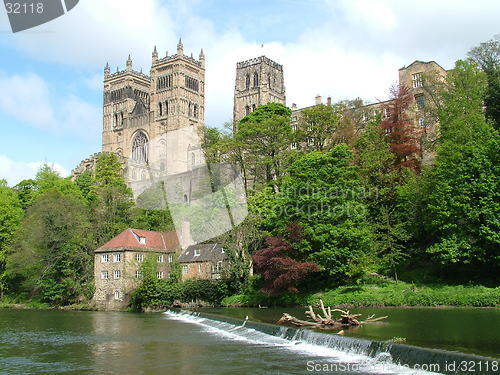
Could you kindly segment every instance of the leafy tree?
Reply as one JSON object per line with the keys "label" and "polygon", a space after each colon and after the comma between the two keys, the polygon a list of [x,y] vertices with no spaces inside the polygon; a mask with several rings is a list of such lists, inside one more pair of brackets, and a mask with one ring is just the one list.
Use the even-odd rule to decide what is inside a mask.
{"label": "leafy tree", "polygon": [[283,176],[285,163],[284,152],[289,148],[292,137],[292,130],[290,124],[290,118],[291,110],[283,105],[276,103],[270,103],[259,107],[253,112],[241,120],[238,125],[235,133],[233,147],[240,150],[245,170],[249,169],[255,182],[259,180],[266,182],[272,182],[276,191],[278,188],[278,179]]}
{"label": "leafy tree", "polygon": [[318,264],[325,279],[334,282],[338,282],[356,278],[364,273],[369,265],[373,243],[373,237],[367,218],[367,211],[363,199],[363,189],[358,176],[357,168],[352,165],[352,153],[346,145],[338,145],[329,153],[314,152],[298,157],[288,169],[288,175],[283,179],[282,189],[279,194],[274,194],[274,199],[262,199],[257,206],[261,205],[262,228],[278,235],[289,223],[298,223],[304,230],[304,238],[294,246],[303,259]]}
{"label": "leafy tree", "polygon": [[78,187],[81,193],[87,202],[90,204],[95,197],[93,193],[93,187],[95,183],[92,171],[86,171],[81,174],[75,179],[75,183]]}
{"label": "leafy tree", "polygon": [[7,247],[9,244],[20,224],[23,214],[22,205],[15,191],[7,186],[6,180],[0,180],[0,298],[2,297],[6,286],[4,274],[6,258]]}
{"label": "leafy tree", "polygon": [[99,245],[107,241],[131,225],[131,209],[133,205],[132,193],[125,183],[122,172],[122,164],[116,154],[110,153],[102,153],[97,160],[96,165],[95,178],[95,182],[92,188],[92,208],[93,214],[92,218],[94,223],[96,244]]}
{"label": "leafy tree", "polygon": [[7,258],[6,272],[12,289],[19,291],[28,291],[35,295],[39,295],[41,300],[53,304],[66,304],[75,302],[85,297],[89,298],[92,294],[93,266],[93,249],[90,245],[88,211],[79,199],[62,193],[56,190],[50,190],[38,197],[29,209],[13,242]]}
{"label": "leafy tree", "polygon": [[20,182],[14,186],[14,190],[16,191],[22,207],[24,209],[28,208],[33,202],[36,196],[38,188],[37,182],[32,179],[25,179]]}
{"label": "leafy tree", "polygon": [[498,151],[500,144],[498,131],[486,120],[482,107],[487,85],[485,74],[472,64],[462,61],[458,61],[453,71],[449,72],[447,90],[442,93],[444,106],[440,115],[441,133],[435,167],[431,172],[427,202],[428,217],[427,228],[432,237],[432,245],[427,251],[433,254],[445,265],[471,265],[467,269],[472,270],[474,265],[498,270],[499,258],[498,251],[500,240],[500,210],[499,157]]}
{"label": "leafy tree", "polygon": [[390,142],[390,148],[396,157],[396,168],[408,167],[417,172],[420,167],[419,158],[421,155],[421,149],[419,139],[419,132],[409,116],[409,111],[412,99],[411,93],[408,88],[402,85],[391,87],[391,100],[386,103],[382,108],[387,115],[382,119],[380,126],[388,133]]}
{"label": "leafy tree", "polygon": [[468,53],[469,60],[474,63],[485,72],[488,83],[484,103],[486,107],[486,116],[492,120],[493,120],[496,125],[497,130],[500,129],[500,34],[488,41],[480,44],[480,45],[471,49]]}
{"label": "leafy tree", "polygon": [[[319,271],[319,267],[314,263],[310,262],[303,262],[296,260],[298,255],[296,249],[288,242],[280,237],[267,237],[267,247],[260,250],[256,251],[252,258],[255,270],[263,275],[264,283],[263,292],[272,294],[284,291],[298,292],[297,285],[308,273]],[[302,237],[301,229],[295,225],[291,225],[286,229],[289,231],[292,238],[299,239]]]}
{"label": "leafy tree", "polygon": [[70,178],[62,178],[58,172],[52,167],[45,162],[40,168],[36,175],[35,181],[36,183],[35,197],[39,196],[48,191],[55,190],[60,192],[65,195],[71,196],[81,200],[83,200],[83,197],[78,187],[72,182]]}
{"label": "leafy tree", "polygon": [[336,106],[330,105],[320,104],[304,109],[301,113],[300,126],[301,141],[307,145],[307,149],[311,151],[324,151],[328,149],[331,144],[329,141],[339,129],[341,125],[341,107],[337,105]]}

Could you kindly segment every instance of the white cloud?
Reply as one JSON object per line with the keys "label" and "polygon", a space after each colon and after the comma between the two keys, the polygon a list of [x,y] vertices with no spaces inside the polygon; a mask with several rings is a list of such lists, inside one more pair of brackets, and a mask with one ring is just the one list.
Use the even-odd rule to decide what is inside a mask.
{"label": "white cloud", "polygon": [[31,179],[35,177],[40,167],[46,163],[51,166],[63,177],[67,177],[70,173],[58,163],[47,162],[43,161],[29,162],[19,161],[13,160],[6,156],[0,155],[0,179],[6,179],[10,187],[15,185],[24,179]]}
{"label": "white cloud", "polygon": [[74,134],[91,139],[98,137],[102,121],[100,109],[74,95],[69,94],[55,96],[50,89],[49,84],[37,74],[31,72],[24,75],[17,74],[9,76],[0,72],[0,92],[4,93],[0,98],[0,110],[17,119],[32,126],[60,134]]}

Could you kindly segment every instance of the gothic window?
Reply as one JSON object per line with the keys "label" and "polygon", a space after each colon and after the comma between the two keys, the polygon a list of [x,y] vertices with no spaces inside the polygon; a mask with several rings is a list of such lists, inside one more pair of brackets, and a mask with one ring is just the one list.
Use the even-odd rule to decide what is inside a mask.
{"label": "gothic window", "polygon": [[245,112],[247,116],[248,115],[250,114],[250,106],[247,105],[245,108]]}
{"label": "gothic window", "polygon": [[120,125],[123,126],[124,120],[124,116],[123,112],[120,112]]}
{"label": "gothic window", "polygon": [[257,72],[255,72],[253,76],[253,86],[256,87],[258,86],[259,82],[259,78]]}
{"label": "gothic window", "polygon": [[169,103],[167,100],[164,105],[164,109],[165,115],[168,115],[169,113]]}
{"label": "gothic window", "polygon": [[188,106],[188,116],[191,117],[192,117],[192,103],[189,103]]}
{"label": "gothic window", "polygon": [[157,89],[159,90],[172,87],[172,74],[168,74],[170,75],[165,75],[158,78],[157,81]]}
{"label": "gothic window", "polygon": [[159,104],[159,115],[162,116],[163,114],[163,106],[161,102]]}
{"label": "gothic window", "polygon": [[132,149],[132,159],[136,161],[143,162],[148,162],[148,141],[146,135],[140,130],[135,136],[133,140]]}
{"label": "gothic window", "polygon": [[245,80],[245,85],[246,89],[249,89],[250,87],[250,76],[251,75],[247,74]]}
{"label": "gothic window", "polygon": [[198,105],[196,104],[194,104],[193,112],[193,116],[194,118],[198,118]]}
{"label": "gothic window", "polygon": [[195,79],[190,77],[185,77],[185,87],[197,92],[199,91],[199,84],[198,80]]}
{"label": "gothic window", "polygon": [[118,115],[116,112],[113,117],[113,127],[117,127],[118,123]]}
{"label": "gothic window", "polygon": [[254,104],[252,104],[252,112],[254,112],[256,108],[256,105]]}

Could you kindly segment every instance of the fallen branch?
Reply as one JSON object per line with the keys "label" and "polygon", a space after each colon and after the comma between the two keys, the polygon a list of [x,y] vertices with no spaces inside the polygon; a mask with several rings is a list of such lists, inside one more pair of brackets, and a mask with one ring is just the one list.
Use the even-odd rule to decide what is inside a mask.
{"label": "fallen branch", "polygon": [[[314,310],[311,305],[305,313],[312,321],[307,321],[298,319],[286,313],[278,320],[278,324],[284,324],[288,323],[297,326],[305,326],[324,329],[336,329],[353,326],[359,326],[365,324],[379,321],[388,318],[385,316],[375,318],[374,314],[361,321],[357,319],[363,314],[351,314],[348,310],[332,309],[331,307],[325,308],[323,301],[320,299],[320,308],[323,316],[314,312]],[[340,312],[340,317],[337,319],[332,318],[332,312]]]}

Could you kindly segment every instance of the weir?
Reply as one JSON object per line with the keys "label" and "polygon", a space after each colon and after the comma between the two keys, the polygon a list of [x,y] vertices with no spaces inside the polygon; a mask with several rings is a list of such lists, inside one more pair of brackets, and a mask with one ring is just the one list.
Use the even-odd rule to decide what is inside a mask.
{"label": "weir", "polygon": [[373,370],[379,368],[390,369],[389,373],[436,374],[496,374],[500,372],[499,359],[457,352],[426,348],[403,344],[371,340],[337,335],[333,333],[324,333],[312,330],[281,326],[270,324],[237,319],[210,313],[179,310],[169,310],[164,313],[171,318],[198,324],[217,331],[221,335],[233,339],[240,339],[257,344],[280,345],[289,345],[290,349],[300,350],[304,349],[312,354],[316,351],[324,356],[329,354],[322,349],[332,349],[335,357],[342,358],[348,362],[355,361],[362,362],[366,368]]}

